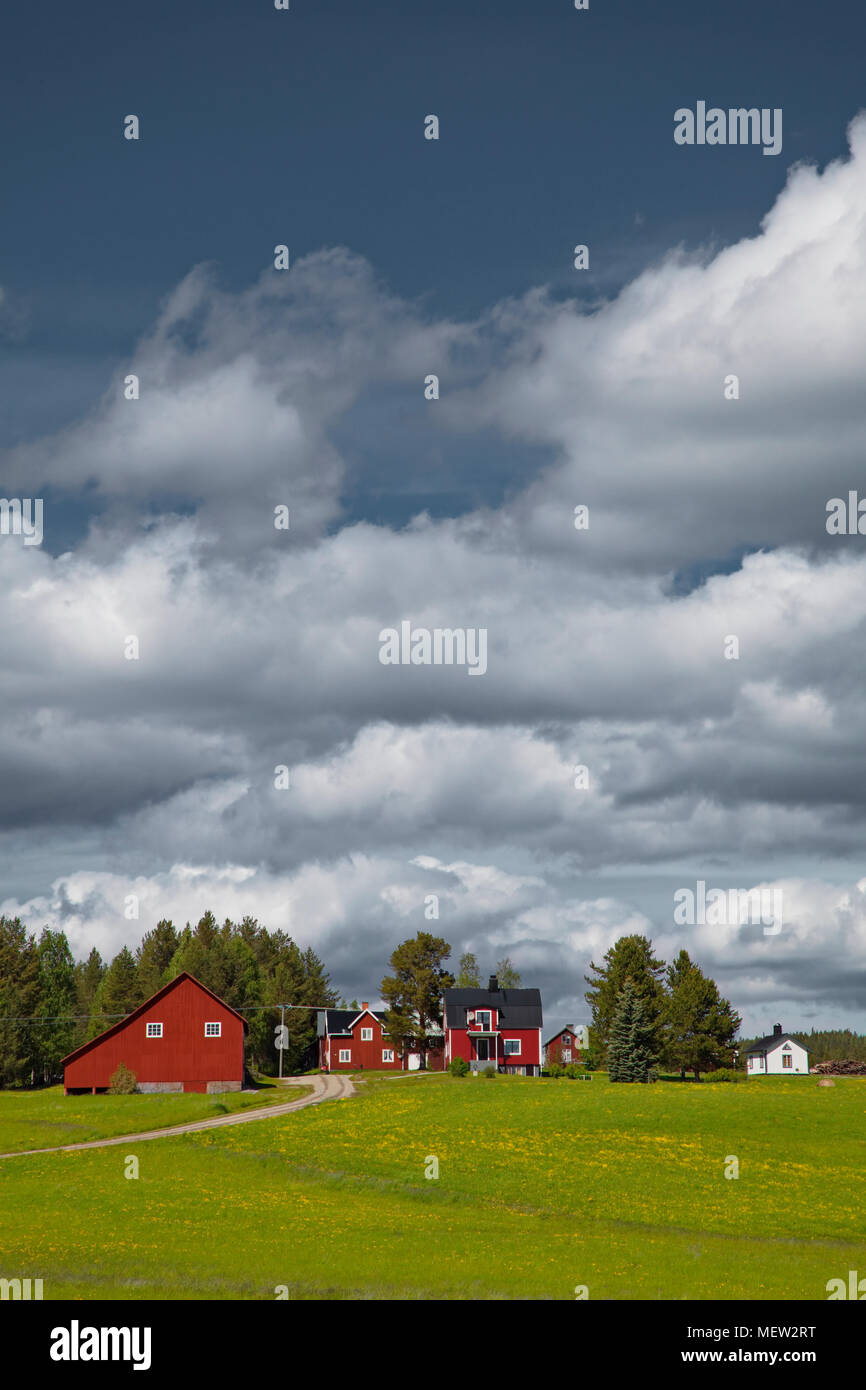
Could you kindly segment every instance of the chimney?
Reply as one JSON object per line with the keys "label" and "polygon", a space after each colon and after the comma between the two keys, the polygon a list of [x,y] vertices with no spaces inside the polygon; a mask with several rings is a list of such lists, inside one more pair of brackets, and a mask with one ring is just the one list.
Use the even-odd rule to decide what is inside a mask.
{"label": "chimney", "polygon": [[781,1036],[782,1032],[782,1026],[779,1022],[774,1025],[773,1034],[775,1036]]}
{"label": "chimney", "polygon": [[361,1007],[363,1011],[369,1008],[369,1001],[362,1001]]}
{"label": "chimney", "polygon": [[489,977],[488,988],[488,992],[498,992],[499,988],[498,980],[496,975],[492,975]]}

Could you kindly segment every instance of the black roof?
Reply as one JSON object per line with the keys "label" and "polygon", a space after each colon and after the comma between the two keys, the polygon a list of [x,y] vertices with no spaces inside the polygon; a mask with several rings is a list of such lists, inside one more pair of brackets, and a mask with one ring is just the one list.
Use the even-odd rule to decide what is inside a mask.
{"label": "black roof", "polygon": [[765,1051],[770,1045],[774,1046],[787,1041],[796,1043],[809,1053],[810,1049],[796,1037],[786,1033],[781,1034],[771,1034],[755,1040],[753,1044],[748,1048],[746,1056],[752,1053]]}
{"label": "black roof", "polygon": [[539,1028],[543,1027],[541,996],[539,989],[510,989],[493,991],[475,988],[445,989],[444,994],[446,1027],[463,1028],[467,1027],[466,1012],[479,1008],[494,1008],[499,1011],[500,1027],[519,1029]]}
{"label": "black roof", "polygon": [[318,1017],[318,1036],[340,1034],[348,1034],[352,1023],[364,1012],[371,1013],[382,1023],[385,1016],[384,1011],[364,1010],[359,1008],[346,1010],[336,1009],[321,1010]]}

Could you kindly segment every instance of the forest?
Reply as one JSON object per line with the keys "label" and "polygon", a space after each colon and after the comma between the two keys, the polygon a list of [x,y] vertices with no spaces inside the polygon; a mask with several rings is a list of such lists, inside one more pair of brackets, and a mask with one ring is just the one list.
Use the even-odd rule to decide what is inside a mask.
{"label": "forest", "polygon": [[65,932],[44,928],[37,938],[18,918],[0,917],[0,1087],[14,1087],[44,1084],[61,1079],[61,1061],[69,1052],[124,1017],[184,970],[190,973],[248,1019],[247,1067],[274,1075],[279,1064],[274,1032],[280,1021],[279,1003],[308,1004],[311,1008],[287,1010],[288,1048],[283,1056],[285,1072],[313,1065],[317,1020],[316,1006],[334,1006],[338,1001],[321,960],[311,948],[303,949],[284,931],[269,931],[250,916],[237,923],[227,919],[220,925],[208,910],[197,923],[178,930],[170,920],[162,920],[144,934],[135,951],[125,946],[107,963],[95,947],[84,961],[75,962]]}

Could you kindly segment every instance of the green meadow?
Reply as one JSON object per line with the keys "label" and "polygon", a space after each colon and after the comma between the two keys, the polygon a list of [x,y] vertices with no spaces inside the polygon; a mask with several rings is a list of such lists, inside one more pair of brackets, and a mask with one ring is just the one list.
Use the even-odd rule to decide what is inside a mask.
{"label": "green meadow", "polygon": [[[818,1088],[814,1077],[761,1079],[742,1084],[610,1085],[598,1074],[591,1083],[544,1079],[420,1077],[363,1080],[356,1097],[234,1127],[103,1150],[5,1159],[0,1164],[1,1276],[43,1277],[45,1298],[234,1298],[274,1300],[280,1288],[292,1299],[573,1299],[582,1285],[591,1299],[826,1299],[827,1280],[866,1270],[866,1079],[838,1079],[833,1088]],[[16,1139],[21,1140],[21,1107],[34,1104],[34,1137],[45,1137],[42,1097],[16,1097]],[[7,1149],[7,1098],[0,1105],[0,1142]],[[140,1162],[137,1180],[123,1177],[130,1154]],[[725,1178],[737,1159],[739,1177]]]}
{"label": "green meadow", "polygon": [[23,1091],[0,1091],[0,1153],[82,1142],[202,1120],[248,1108],[286,1102],[305,1094],[300,1088],[290,1090],[267,1083],[255,1092],[224,1093],[217,1095],[183,1094],[64,1096],[62,1086],[31,1093]]}

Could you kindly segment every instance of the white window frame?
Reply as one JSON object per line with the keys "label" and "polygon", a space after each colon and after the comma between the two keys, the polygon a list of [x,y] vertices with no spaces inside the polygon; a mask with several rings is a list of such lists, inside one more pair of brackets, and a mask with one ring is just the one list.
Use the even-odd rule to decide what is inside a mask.
{"label": "white window frame", "polygon": [[793,1070],[793,1054],[790,1052],[782,1052],[782,1068],[786,1070]]}
{"label": "white window frame", "polygon": [[562,1061],[565,1063],[571,1063],[573,1059],[572,1056],[572,1048],[562,1048]]}
{"label": "white window frame", "polygon": [[570,1034],[564,1034],[562,1038],[562,1046],[570,1046],[571,1042]]}
{"label": "white window frame", "polygon": [[339,1048],[339,1062],[344,1063],[351,1062],[351,1048]]}
{"label": "white window frame", "polygon": [[361,1032],[361,1041],[373,1041],[373,1027],[362,1027]]}
{"label": "white window frame", "polygon": [[148,1022],[146,1025],[146,1038],[162,1038],[164,1031],[162,1022]]}
{"label": "white window frame", "polygon": [[394,1063],[394,1050],[385,1048],[382,1051],[382,1063]]}
{"label": "white window frame", "polygon": [[204,1036],[209,1039],[210,1037],[221,1038],[221,1021],[206,1021],[204,1027]]}
{"label": "white window frame", "polygon": [[504,1039],[504,1057],[520,1055],[521,1049],[520,1039]]}
{"label": "white window frame", "polygon": [[[482,1031],[488,1031],[492,1029],[492,1010],[477,1010],[475,1018],[476,1028]],[[486,1024],[481,1020],[486,1019]]]}

